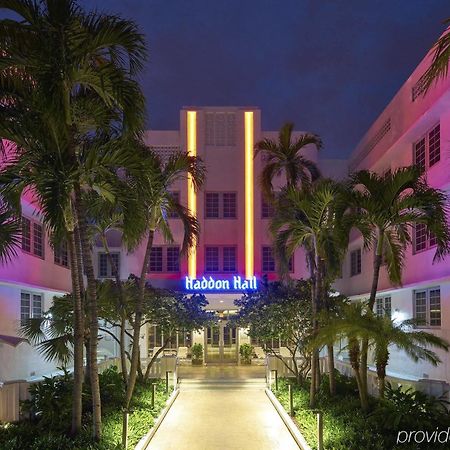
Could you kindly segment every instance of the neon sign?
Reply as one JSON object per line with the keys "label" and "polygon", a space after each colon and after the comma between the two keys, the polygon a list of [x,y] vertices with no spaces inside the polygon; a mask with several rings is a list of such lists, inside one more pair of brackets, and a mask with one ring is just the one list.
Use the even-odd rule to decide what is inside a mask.
{"label": "neon sign", "polygon": [[257,290],[257,281],[255,275],[249,279],[244,279],[240,276],[235,276],[231,279],[215,279],[210,276],[207,278],[203,276],[201,279],[197,279],[187,276],[185,278],[185,289],[188,291],[238,291]]}

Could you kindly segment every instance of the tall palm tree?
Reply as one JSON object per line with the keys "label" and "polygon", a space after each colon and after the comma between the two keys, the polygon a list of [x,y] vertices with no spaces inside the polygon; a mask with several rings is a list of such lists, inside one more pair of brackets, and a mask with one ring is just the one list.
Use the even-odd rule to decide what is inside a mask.
{"label": "tall palm tree", "polygon": [[[326,277],[330,278],[339,272],[344,247],[336,230],[336,210],[337,200],[341,190],[338,184],[329,179],[321,179],[312,185],[311,190],[300,190],[295,187],[285,188],[281,193],[276,203],[276,211],[270,225],[270,230],[274,238],[275,252],[283,267],[287,267],[287,261],[297,248],[301,247],[305,249],[313,287],[312,292],[313,330],[317,334],[319,326],[318,315],[324,305],[326,293]],[[314,406],[315,398],[318,388],[318,352],[317,348],[313,351],[310,404]],[[334,387],[334,370],[330,370],[331,383]]]}
{"label": "tall palm tree", "polygon": [[[328,320],[318,333],[315,344],[319,345],[331,340],[342,338],[347,340],[347,347],[350,351],[351,362],[357,381],[360,375],[357,369],[358,361],[354,359],[352,352],[355,348],[355,343],[367,339],[374,353],[380,397],[384,397],[386,373],[386,368],[388,364],[390,348],[395,346],[415,361],[424,360],[436,365],[441,362],[438,356],[428,347],[433,347],[447,352],[450,344],[445,340],[431,333],[415,329],[416,321],[412,320],[396,321],[387,316],[376,316],[363,302],[342,305],[338,316]],[[362,400],[362,408],[366,407]],[[361,388],[360,382],[357,388]]]}
{"label": "tall palm tree", "polygon": [[[156,153],[147,150],[150,160],[147,182],[143,184],[143,190],[139,193],[146,216],[143,233],[134,243],[136,246],[141,240],[144,235],[145,249],[138,285],[138,294],[135,305],[132,355],[126,393],[125,410],[129,408],[136,380],[139,357],[139,346],[140,326],[142,319],[142,310],[145,298],[146,281],[155,232],[159,231],[167,242],[174,242],[168,219],[170,212],[175,212],[183,225],[184,235],[180,253],[185,253],[198,241],[199,233],[199,227],[196,218],[191,215],[190,211],[179,203],[170,192],[170,188],[178,180],[185,179],[189,173],[195,189],[200,188],[205,178],[205,167],[199,158],[190,156],[186,153],[179,152],[171,155],[165,163]],[[129,239],[129,245],[133,247],[133,241]]]}
{"label": "tall palm tree", "polygon": [[[20,127],[24,113],[30,124],[32,114],[41,126],[37,137],[41,140],[45,132],[53,138],[53,145],[45,149],[49,155],[69,162],[72,168],[70,189],[63,190],[70,200],[72,206],[62,211],[73,210],[77,232],[72,233],[79,243],[70,246],[74,255],[79,256],[78,248],[82,248],[83,267],[87,275],[91,334],[90,346],[91,380],[93,400],[93,432],[95,439],[99,439],[101,431],[101,408],[96,357],[98,326],[96,314],[96,301],[95,282],[87,236],[85,212],[81,199],[82,183],[76,176],[83,134],[91,135],[93,130],[119,125],[129,133],[138,132],[142,126],[144,103],[142,94],[134,76],[141,67],[145,54],[145,42],[134,23],[117,17],[85,12],[72,0],[33,2],[25,0],[9,0],[1,5],[20,18],[0,20],[0,63],[3,112],[8,118],[3,135],[25,149],[30,148],[30,136],[26,137]],[[75,376],[72,432],[77,433],[81,425],[81,389],[80,360],[82,366],[82,353],[75,351]],[[75,320],[77,342],[80,343],[81,321],[81,303],[75,294],[76,307]],[[72,274],[73,282],[80,282],[81,276]],[[77,261],[71,268],[81,267],[81,261]]]}
{"label": "tall palm tree", "polygon": [[305,133],[294,139],[292,136],[294,124],[288,122],[283,125],[279,133],[278,141],[266,138],[255,144],[255,156],[261,153],[267,158],[260,179],[262,189],[265,196],[268,200],[273,199],[273,187],[272,183],[273,179],[277,174],[284,173],[288,187],[296,187],[301,183],[302,187],[307,187],[314,181],[320,177],[320,173],[315,163],[304,157],[301,152],[307,145],[314,145],[317,149],[321,149],[322,143],[320,137],[314,134]]}
{"label": "tall palm tree", "polygon": [[439,79],[447,77],[450,60],[450,17],[443,22],[447,25],[447,29],[434,45],[432,50],[433,52],[433,58],[431,64],[424,75],[425,90],[424,93],[426,93],[433,83],[437,82]]}
{"label": "tall palm tree", "polygon": [[[368,303],[369,310],[373,310],[377,294],[380,270],[383,260],[385,260],[387,273],[392,284],[399,285],[401,281],[406,249],[412,242],[411,231],[418,224],[425,225],[427,232],[433,235],[437,244],[434,262],[441,259],[450,252],[450,232],[447,215],[446,197],[444,193],[428,185],[419,168],[412,166],[389,171],[381,175],[364,170],[351,175],[342,204],[342,208],[338,215],[342,219],[343,239],[348,241],[349,227],[355,226],[362,232],[366,249],[374,249],[373,272],[371,288]],[[361,379],[363,390],[367,393],[367,356],[368,344],[367,339],[362,341],[361,352]]]}

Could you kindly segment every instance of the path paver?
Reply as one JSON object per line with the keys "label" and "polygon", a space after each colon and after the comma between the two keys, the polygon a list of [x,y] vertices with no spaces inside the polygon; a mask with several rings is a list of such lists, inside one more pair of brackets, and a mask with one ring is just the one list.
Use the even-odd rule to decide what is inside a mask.
{"label": "path paver", "polygon": [[250,367],[209,367],[180,370],[181,383],[180,394],[147,448],[151,450],[298,450],[298,447],[276,411],[264,392],[265,382],[263,369]]}

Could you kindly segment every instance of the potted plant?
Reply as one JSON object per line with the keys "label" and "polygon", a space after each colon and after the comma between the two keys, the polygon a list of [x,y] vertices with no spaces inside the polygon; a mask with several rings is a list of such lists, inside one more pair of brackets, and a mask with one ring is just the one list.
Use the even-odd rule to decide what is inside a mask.
{"label": "potted plant", "polygon": [[202,344],[198,343],[192,345],[191,349],[192,357],[192,364],[195,365],[202,365],[203,363],[203,348]]}
{"label": "potted plant", "polygon": [[250,344],[246,343],[240,345],[239,351],[241,359],[241,363],[244,364],[251,364],[254,347]]}

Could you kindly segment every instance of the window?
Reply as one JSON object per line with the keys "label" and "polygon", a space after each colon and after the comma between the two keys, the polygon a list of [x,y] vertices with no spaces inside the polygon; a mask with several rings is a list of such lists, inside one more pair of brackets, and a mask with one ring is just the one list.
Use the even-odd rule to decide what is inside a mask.
{"label": "window", "polygon": [[205,143],[209,146],[235,146],[235,132],[236,124],[234,112],[207,112],[205,115]]}
{"label": "window", "polygon": [[265,272],[274,272],[275,270],[275,260],[273,256],[273,252],[271,247],[263,247],[262,250],[262,271]]}
{"label": "window", "polygon": [[219,194],[217,193],[206,193],[205,196],[205,218],[219,218]]}
{"label": "window", "polygon": [[[115,276],[112,269],[107,253],[98,253],[98,274],[99,278],[109,278]],[[111,253],[111,258],[119,274],[120,274],[120,253],[114,252],[116,253]]]}
{"label": "window", "polygon": [[26,217],[22,217],[22,250],[26,252],[34,255],[44,259],[44,251],[45,243],[44,230],[43,225],[37,222],[32,221]]}
{"label": "window", "polygon": [[219,272],[219,247],[206,247],[205,250],[205,271],[208,272]]}
{"label": "window", "polygon": [[[171,195],[175,203],[180,203],[180,192],[176,191],[174,192],[170,192]],[[168,217],[173,219],[175,218],[179,218],[179,217],[176,211],[170,210],[167,215]]]}
{"label": "window", "polygon": [[179,272],[179,248],[177,247],[167,247],[167,272]]}
{"label": "window", "polygon": [[274,216],[274,209],[273,205],[269,203],[262,197],[261,202],[261,217],[264,218],[270,218]]}
{"label": "window", "polygon": [[68,267],[69,263],[68,256],[68,249],[67,242],[64,242],[54,248],[54,263],[61,266],[66,267]]}
{"label": "window", "polygon": [[[262,249],[262,272],[275,272],[277,264],[273,254],[273,248],[265,245]],[[294,271],[294,256],[292,255],[288,261],[288,272],[293,273]]]}
{"label": "window", "polygon": [[437,245],[436,237],[431,233],[427,232],[427,228],[425,224],[419,223],[414,225],[413,234],[413,247],[414,253],[418,253],[429,249]]}
{"label": "window", "polygon": [[236,247],[223,247],[223,271],[226,272],[235,272],[236,270]]}
{"label": "window", "polygon": [[149,272],[163,272],[163,248],[161,247],[153,247],[151,251],[149,267]]}
{"label": "window", "polygon": [[361,273],[361,249],[353,250],[350,254],[350,273],[352,277]]}
{"label": "window", "polygon": [[380,297],[376,299],[376,314],[381,317],[381,316],[385,316],[389,318],[391,318],[392,312],[391,301],[391,297],[389,296],[387,297]]}
{"label": "window", "polygon": [[206,246],[205,249],[205,272],[236,272],[237,268],[237,250],[235,246],[225,246],[221,247],[217,246]]}
{"label": "window", "polygon": [[414,291],[414,317],[419,323],[419,325],[440,326],[441,324],[441,312],[440,289],[439,287],[432,288]]}
{"label": "window", "polygon": [[148,273],[155,272],[180,272],[180,265],[179,246],[157,246],[152,248],[150,258],[149,269]]}
{"label": "window", "polygon": [[235,192],[206,192],[205,195],[205,218],[210,219],[216,218],[235,219],[237,216],[237,196]]}
{"label": "window", "polygon": [[37,318],[42,317],[42,294],[35,294],[28,292],[21,292],[21,313],[20,318],[22,327],[26,322],[29,318]]}
{"label": "window", "polygon": [[431,167],[440,161],[440,124],[437,124],[423,137],[415,143],[413,145],[413,163],[424,170]]}
{"label": "window", "polygon": [[223,218],[236,218],[236,193],[232,193],[226,192],[227,193],[223,193]]}

